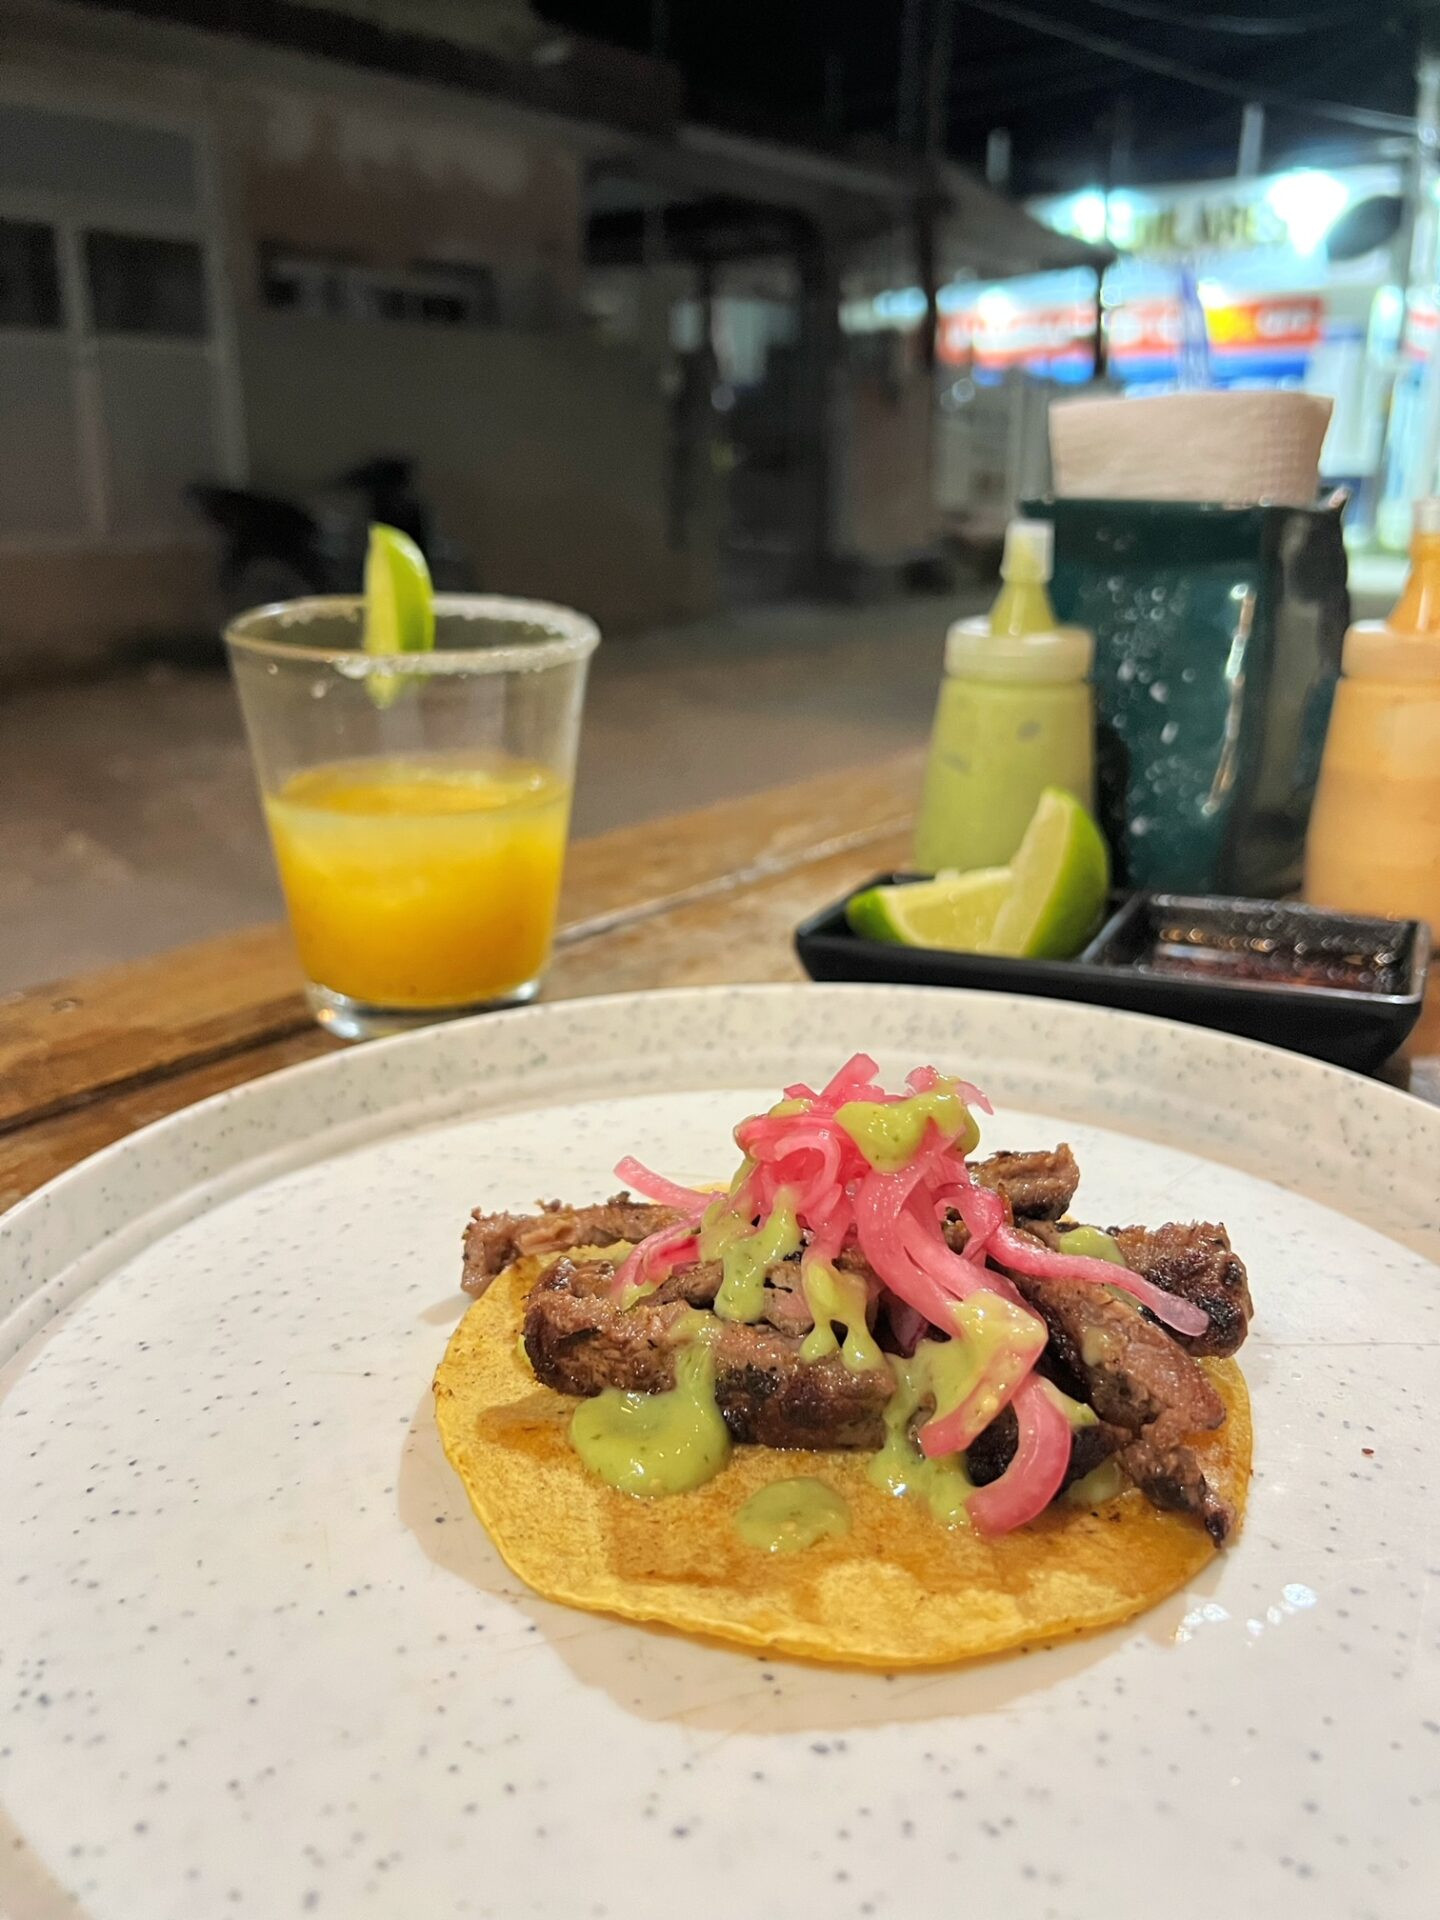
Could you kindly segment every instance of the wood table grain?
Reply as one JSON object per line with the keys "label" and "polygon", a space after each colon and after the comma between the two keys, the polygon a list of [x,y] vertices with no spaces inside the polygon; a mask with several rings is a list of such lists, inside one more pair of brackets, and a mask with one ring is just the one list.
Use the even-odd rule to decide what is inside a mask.
{"label": "wood table grain", "polygon": [[[918,750],[579,841],[571,848],[546,999],[684,985],[801,979],[792,944],[793,927],[808,913],[878,871],[904,864],[923,762]],[[33,988],[0,1002],[0,1208],[8,1207],[63,1169],[148,1122],[261,1074],[335,1049],[340,1044],[315,1027],[303,999],[299,967],[285,927],[279,923],[200,943],[150,959]],[[1416,1090],[1440,1100],[1440,1060],[1424,1057],[1410,1068]]]}

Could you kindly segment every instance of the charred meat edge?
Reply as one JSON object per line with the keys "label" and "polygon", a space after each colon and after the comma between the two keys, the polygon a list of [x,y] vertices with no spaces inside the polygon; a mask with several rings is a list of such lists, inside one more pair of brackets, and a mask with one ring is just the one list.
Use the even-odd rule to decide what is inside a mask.
{"label": "charred meat edge", "polygon": [[1196,1513],[1218,1546],[1233,1528],[1235,1512],[1210,1485],[1186,1439],[1196,1433],[1218,1429],[1226,1420],[1223,1402],[1197,1362],[1129,1298],[1087,1282],[1049,1280],[1011,1275],[1024,1298],[1044,1318],[1049,1336],[1046,1354],[1060,1386],[1091,1405],[1102,1420],[1129,1436],[1118,1455],[1120,1463],[1156,1506]]}
{"label": "charred meat edge", "polygon": [[[1196,1356],[1225,1357],[1234,1354],[1246,1338],[1253,1309],[1245,1265],[1234,1252],[1224,1225],[1206,1222],[1170,1223],[1154,1228],[1131,1226],[1104,1229],[1115,1240],[1127,1268],[1168,1292],[1191,1301],[1208,1315],[1208,1327],[1200,1335],[1188,1335],[1169,1329],[1170,1337]],[[1060,1237],[1081,1224],[1069,1219],[1053,1221],[1033,1219],[1022,1223],[1028,1233],[1052,1250],[1061,1251]]]}

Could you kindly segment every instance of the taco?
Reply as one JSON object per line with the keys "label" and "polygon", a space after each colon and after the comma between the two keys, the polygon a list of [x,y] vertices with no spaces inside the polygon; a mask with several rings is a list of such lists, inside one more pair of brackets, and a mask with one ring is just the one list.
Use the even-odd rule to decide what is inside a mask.
{"label": "taco", "polygon": [[1247,1277],[1222,1225],[1091,1226],[1070,1217],[1080,1171],[1068,1147],[974,1159],[983,1095],[926,1067],[890,1093],[862,1054],[818,1091],[802,1085],[735,1129],[742,1162],[726,1190],[687,1188],[626,1159],[615,1170],[629,1190],[600,1205],[547,1204],[534,1215],[475,1213],[466,1232],[464,1286],[478,1297],[455,1333],[434,1382],[441,1439],[477,1514],[510,1567],[538,1593],[557,1601],[777,1653],[893,1669],[999,1653],[1124,1621],[1186,1583],[1232,1535],[1243,1513],[1252,1452],[1248,1396],[1233,1358],[1252,1316]]}

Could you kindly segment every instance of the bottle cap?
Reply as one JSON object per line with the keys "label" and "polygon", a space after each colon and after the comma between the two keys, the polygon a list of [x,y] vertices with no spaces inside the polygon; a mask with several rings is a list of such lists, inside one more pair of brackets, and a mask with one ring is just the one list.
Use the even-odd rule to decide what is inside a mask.
{"label": "bottle cap", "polygon": [[1413,529],[1416,534],[1425,535],[1440,533],[1440,497],[1431,496],[1417,500],[1413,507]]}
{"label": "bottle cap", "polygon": [[947,632],[944,667],[948,674],[974,679],[1052,683],[1081,681],[1089,676],[1093,659],[1093,637],[1085,628],[1058,627],[1049,631],[1021,635],[993,634],[987,615],[956,621]]}
{"label": "bottle cap", "polygon": [[1053,522],[1018,518],[1007,523],[1001,567],[1001,578],[1010,582],[1049,583],[1053,571],[1054,529]]}

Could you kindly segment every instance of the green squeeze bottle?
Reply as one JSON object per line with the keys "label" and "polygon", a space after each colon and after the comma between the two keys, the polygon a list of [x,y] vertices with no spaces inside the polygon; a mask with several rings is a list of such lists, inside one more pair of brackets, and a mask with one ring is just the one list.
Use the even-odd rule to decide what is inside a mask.
{"label": "green squeeze bottle", "polygon": [[1067,789],[1087,810],[1094,805],[1094,712],[1090,680],[1094,640],[1084,629],[1058,626],[1047,590],[1053,563],[1053,528],[1050,522],[1016,519],[1007,528],[1001,572],[1003,585],[989,616],[958,621],[947,632],[944,673],[936,711],[915,842],[915,865],[924,872],[1001,866],[1011,861],[1046,787]]}

